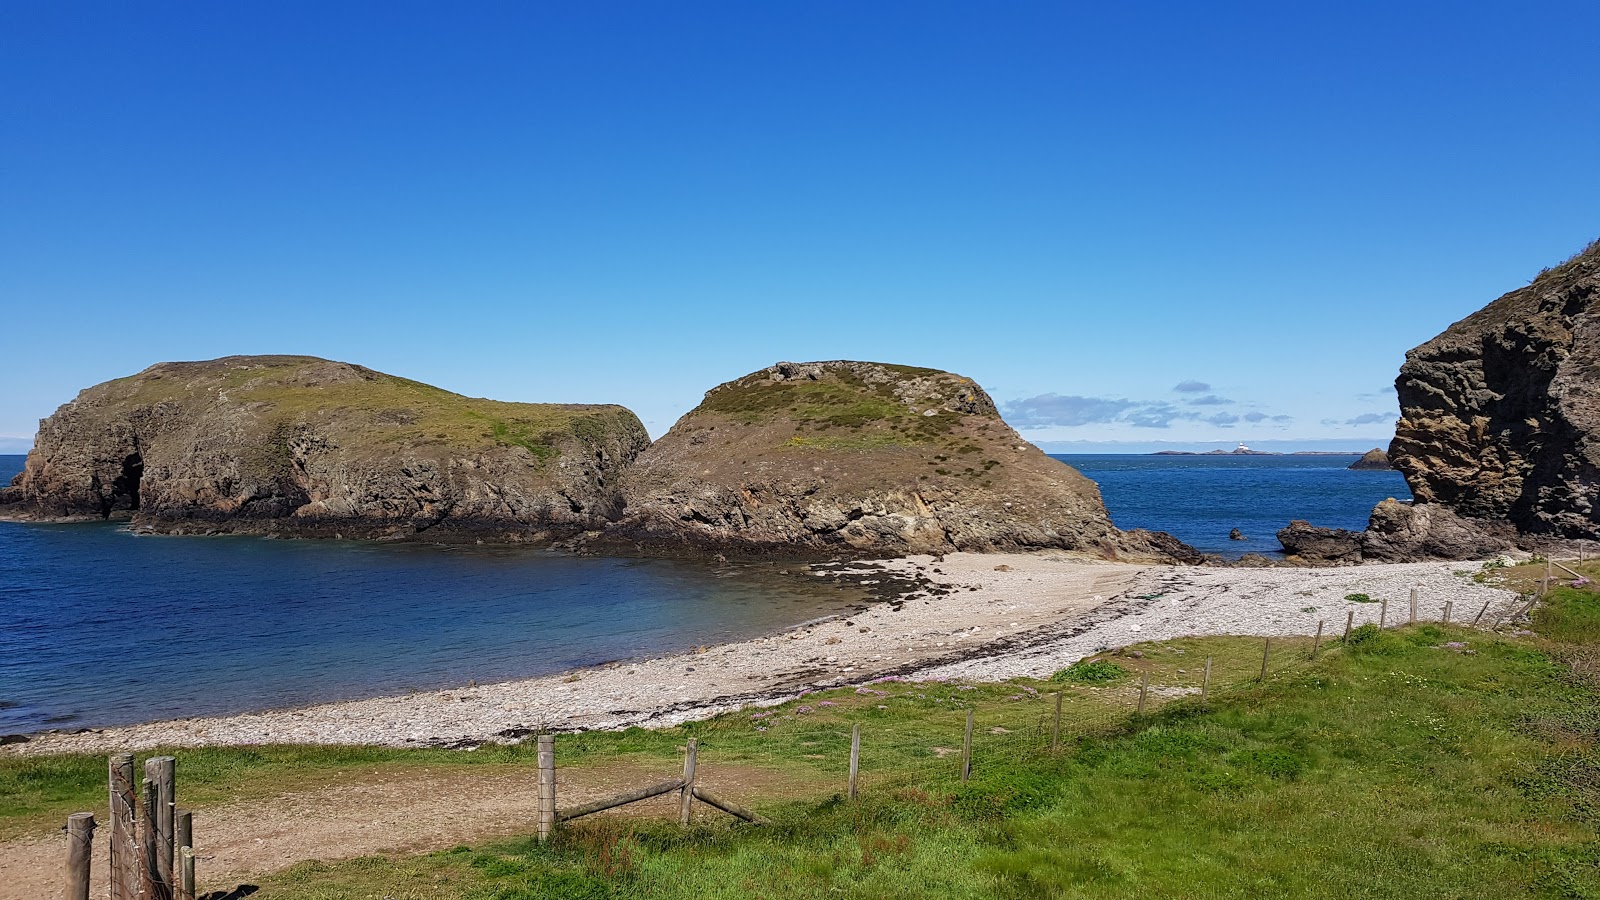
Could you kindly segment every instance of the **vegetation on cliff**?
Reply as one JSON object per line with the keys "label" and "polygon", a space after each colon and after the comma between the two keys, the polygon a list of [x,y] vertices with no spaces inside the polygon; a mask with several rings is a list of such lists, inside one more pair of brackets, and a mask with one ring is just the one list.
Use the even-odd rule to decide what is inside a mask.
{"label": "vegetation on cliff", "polygon": [[506,537],[531,537],[598,527],[617,507],[613,476],[649,441],[635,415],[620,406],[512,403],[464,397],[436,387],[344,363],[302,356],[259,356],[158,364],[136,375],[91,387],[43,422],[24,471],[2,498],[11,509],[55,517],[132,516],[146,526],[165,529],[283,530],[397,536],[445,524],[507,529]]}
{"label": "vegetation on cliff", "polygon": [[609,533],[648,543],[670,542],[722,551],[853,551],[889,553],[1058,547],[1113,554],[1182,547],[1164,536],[1126,535],[1113,528],[1095,484],[1070,467],[1051,459],[1005,424],[988,395],[969,378],[932,369],[867,362],[832,361],[808,363],[781,363],[717,387],[637,460],[625,476],[626,514]]}

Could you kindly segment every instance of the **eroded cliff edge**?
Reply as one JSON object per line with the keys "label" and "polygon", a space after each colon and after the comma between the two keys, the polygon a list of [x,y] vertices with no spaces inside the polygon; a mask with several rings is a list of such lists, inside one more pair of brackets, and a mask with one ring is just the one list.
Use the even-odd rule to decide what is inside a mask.
{"label": "eroded cliff edge", "polygon": [[854,553],[877,555],[1058,548],[1116,556],[1196,558],[1194,551],[1167,535],[1120,531],[1112,525],[1096,485],[1072,468],[1045,455],[1002,421],[991,398],[969,378],[938,370],[867,362],[781,363],[717,387],[636,460],[624,476],[625,510],[605,537],[648,547],[735,553]]}
{"label": "eroded cliff edge", "polygon": [[1409,507],[1389,501],[1376,509],[1366,532],[1340,532],[1296,522],[1279,534],[1286,551],[1313,562],[1477,557],[1516,547],[1532,548],[1564,539],[1600,539],[1600,310],[1600,244],[1599,240],[1564,263],[1540,274],[1530,285],[1504,295],[1408,353],[1396,382],[1401,413],[1388,457],[1406,479],[1416,502]]}
{"label": "eroded cliff edge", "polygon": [[318,536],[402,538],[428,533],[431,538],[543,542],[600,528],[622,508],[616,476],[649,442],[638,417],[621,406],[510,403],[471,398],[355,365],[302,356],[237,356],[208,361],[159,363],[135,375],[90,387],[43,422],[23,472],[0,495],[0,515],[53,519],[131,518],[139,527],[168,532],[230,531]]}

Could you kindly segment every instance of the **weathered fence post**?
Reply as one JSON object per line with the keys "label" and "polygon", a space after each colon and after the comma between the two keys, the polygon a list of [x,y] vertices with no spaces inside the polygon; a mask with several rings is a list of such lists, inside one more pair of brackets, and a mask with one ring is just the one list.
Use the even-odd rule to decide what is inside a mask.
{"label": "weathered fence post", "polygon": [[1207,656],[1205,663],[1201,691],[1201,701],[1203,705],[1208,703],[1208,698],[1209,682],[1211,678],[1213,657]]}
{"label": "weathered fence post", "polygon": [[1348,640],[1353,626],[1354,610],[1347,611],[1347,620],[1344,630],[1343,639]]}
{"label": "weathered fence post", "polygon": [[1410,589],[1409,602],[1409,613],[1408,624],[1414,625],[1417,621],[1418,611],[1418,589],[1414,586]]}
{"label": "weathered fence post", "polygon": [[683,773],[684,786],[681,792],[679,813],[680,825],[687,826],[691,823],[697,760],[697,740],[691,737],[687,740]]}
{"label": "weathered fence post", "polygon": [[1380,628],[1386,628],[1387,612],[1388,602],[1386,598],[1381,600],[1380,613]]}
{"label": "weathered fence post", "polygon": [[1057,691],[1055,701],[1054,716],[1052,730],[1051,747],[1052,753],[1057,752],[1059,748],[1061,723],[1064,691]]}
{"label": "weathered fence post", "polygon": [[537,840],[542,843],[549,840],[556,820],[556,792],[554,746],[554,734],[542,734],[537,737],[537,764],[538,768],[537,783]]}
{"label": "weathered fence post", "polygon": [[964,734],[962,754],[961,779],[964,783],[969,780],[972,768],[972,736],[974,724],[974,709],[968,708],[967,713]]}
{"label": "weathered fence post", "polygon": [[1136,715],[1143,715],[1146,707],[1146,702],[1148,687],[1148,672],[1142,672],[1141,677],[1139,697],[1136,711]]}
{"label": "weathered fence post", "polygon": [[133,753],[121,753],[110,756],[108,763],[109,785],[110,850],[108,871],[110,887],[110,900],[138,900],[140,879],[139,870],[139,853],[134,824],[136,801]]}
{"label": "weathered fence post", "polygon": [[860,723],[853,724],[852,731],[849,764],[848,797],[852,801],[858,798],[858,777],[860,753]]}
{"label": "weathered fence post", "polygon": [[1453,601],[1446,601],[1443,612],[1442,620],[1442,624],[1449,625],[1450,623],[1453,607]]}
{"label": "weathered fence post", "polygon": [[175,818],[175,841],[177,848],[179,867],[175,895],[178,900],[196,900],[196,886],[194,880],[193,841],[193,820],[191,811],[178,809]]}
{"label": "weathered fence post", "polygon": [[92,813],[73,813],[68,819],[66,828],[67,838],[67,851],[65,867],[66,885],[64,897],[68,900],[89,900],[91,866],[93,851],[93,837],[96,824]]}
{"label": "weathered fence post", "polygon": [[1262,664],[1260,674],[1258,677],[1258,682],[1263,682],[1267,676],[1268,672],[1270,653],[1270,636],[1265,639]]}
{"label": "weathered fence post", "polygon": [[1489,608],[1491,601],[1485,601],[1478,614],[1474,618],[1472,624],[1475,628],[1477,626]]}
{"label": "weathered fence post", "polygon": [[146,861],[151,873],[154,900],[168,900],[173,896],[175,849],[174,845],[175,783],[175,758],[168,756],[148,758],[145,763],[145,783],[154,787],[146,791],[147,806],[144,817],[148,820],[146,845],[153,856]]}
{"label": "weathered fence post", "polygon": [[1325,625],[1325,621],[1319,621],[1311,654],[1311,659],[1316,659],[1320,649],[1320,643]]}
{"label": "weathered fence post", "polygon": [[196,886],[195,854],[192,846],[186,846],[181,849],[180,858],[181,873],[180,878],[180,888],[182,895],[182,900],[196,900],[197,895]]}

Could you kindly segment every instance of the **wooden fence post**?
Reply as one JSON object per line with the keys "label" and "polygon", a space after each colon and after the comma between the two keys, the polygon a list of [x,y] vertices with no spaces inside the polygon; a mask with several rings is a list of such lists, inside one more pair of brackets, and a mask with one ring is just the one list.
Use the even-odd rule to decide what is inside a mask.
{"label": "wooden fence post", "polygon": [[554,744],[554,734],[542,734],[537,737],[537,764],[538,768],[537,783],[537,838],[540,843],[548,841],[552,832],[556,819],[556,794]]}
{"label": "wooden fence post", "polygon": [[1380,628],[1386,628],[1387,610],[1388,602],[1386,598],[1381,600],[1380,613]]}
{"label": "wooden fence post", "polygon": [[1262,664],[1258,682],[1263,682],[1267,676],[1270,656],[1270,636],[1265,639]]}
{"label": "wooden fence post", "polygon": [[1136,715],[1143,716],[1146,706],[1146,702],[1148,687],[1148,672],[1142,672],[1141,677],[1139,698],[1136,711]]}
{"label": "wooden fence post", "polygon": [[1058,691],[1056,694],[1053,725],[1052,730],[1051,749],[1053,754],[1059,750],[1061,724],[1063,700],[1064,692]]}
{"label": "wooden fence post", "polygon": [[184,900],[196,900],[196,885],[195,854],[192,846],[186,846],[181,849],[180,856],[180,886]]}
{"label": "wooden fence post", "polygon": [[1479,613],[1474,618],[1472,624],[1475,628],[1477,626],[1489,608],[1491,601],[1485,601]]}
{"label": "wooden fence post", "polygon": [[108,765],[109,785],[110,852],[109,863],[110,900],[138,900],[140,877],[139,853],[134,822],[134,812],[137,805],[134,772],[134,754],[120,753],[109,757]]}
{"label": "wooden fence post", "polygon": [[970,707],[967,712],[964,734],[962,754],[961,781],[965,783],[969,780],[972,768],[972,736],[974,724],[974,710]]}
{"label": "wooden fence post", "polygon": [[679,817],[681,826],[687,826],[691,824],[693,795],[697,763],[697,740],[691,737],[687,739],[683,774],[684,786],[681,791]]}
{"label": "wooden fence post", "polygon": [[1449,625],[1450,623],[1453,607],[1453,601],[1446,601],[1443,612],[1442,620],[1442,624]]}
{"label": "wooden fence post", "polygon": [[1346,641],[1349,638],[1353,625],[1354,610],[1347,611],[1347,619],[1343,636]]}
{"label": "wooden fence post", "polygon": [[1316,659],[1320,649],[1320,643],[1325,625],[1325,621],[1319,621],[1311,654],[1311,659]]}
{"label": "wooden fence post", "polygon": [[1201,691],[1201,701],[1203,705],[1208,703],[1208,698],[1209,682],[1211,678],[1213,657],[1208,656],[1205,663]]}
{"label": "wooden fence post", "polygon": [[848,797],[852,801],[858,798],[858,777],[860,753],[860,723],[853,724],[852,731],[849,764]]}
{"label": "wooden fence post", "polygon": [[1410,589],[1409,602],[1409,615],[1408,624],[1415,625],[1417,621],[1418,609],[1418,589],[1414,586]]}
{"label": "wooden fence post", "polygon": [[194,880],[193,841],[193,820],[191,811],[178,809],[175,818],[175,843],[177,847],[179,869],[175,894],[176,900],[196,900],[196,886]]}
{"label": "wooden fence post", "polygon": [[174,845],[175,781],[175,758],[168,756],[148,758],[145,763],[145,783],[154,787],[146,793],[148,806],[144,814],[149,823],[146,843],[153,856],[147,862],[152,874],[152,885],[154,889],[154,900],[168,900],[173,896],[175,849]]}
{"label": "wooden fence post", "polygon": [[65,867],[66,885],[64,897],[68,900],[89,900],[91,866],[93,851],[93,837],[96,824],[92,813],[73,813],[68,819],[66,828],[67,838],[67,851]]}

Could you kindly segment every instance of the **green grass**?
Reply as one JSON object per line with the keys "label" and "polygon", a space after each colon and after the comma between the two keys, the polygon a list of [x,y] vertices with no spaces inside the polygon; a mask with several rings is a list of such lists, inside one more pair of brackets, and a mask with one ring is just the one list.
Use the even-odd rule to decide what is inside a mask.
{"label": "green grass", "polygon": [[[501,900],[541,897],[1427,897],[1600,897],[1599,787],[1594,737],[1599,697],[1537,646],[1475,632],[1426,626],[1367,634],[1311,663],[1283,666],[1263,684],[1239,686],[1207,708],[1179,701],[1144,719],[1089,730],[1061,754],[980,752],[972,783],[924,766],[915,780],[873,785],[855,805],[834,797],[764,803],[775,825],[761,829],[712,819],[685,832],[663,821],[594,818],[563,829],[549,847],[514,841],[420,857],[299,866],[268,881],[264,896],[315,900],[457,896]],[[932,689],[864,725],[865,735],[915,748],[933,734],[947,736],[961,713],[937,698],[974,695],[983,734],[1009,704],[1027,719],[1049,700],[1008,700],[996,693],[1015,685],[944,694]],[[753,753],[746,723],[726,717],[700,726],[703,747],[729,742]],[[830,728],[796,724],[763,752],[799,755]],[[1229,672],[1238,673],[1256,642],[1240,640],[1229,655]],[[1154,666],[1162,677],[1172,670],[1168,659]]]}
{"label": "green grass", "polygon": [[232,404],[255,411],[245,427],[254,429],[257,438],[242,443],[255,449],[246,461],[259,473],[285,475],[290,463],[289,442],[301,425],[316,425],[346,451],[388,453],[398,446],[421,447],[433,446],[466,451],[492,447],[524,447],[540,465],[549,461],[574,437],[592,445],[617,432],[644,430],[631,412],[619,406],[507,402],[467,397],[413,380],[360,368],[357,377],[335,379],[313,373],[332,371],[326,361],[305,357],[272,356],[228,363],[215,362],[171,365],[159,371],[116,380],[94,389],[113,399],[114,409],[144,408],[163,404],[204,405],[220,394]]}
{"label": "green grass", "polygon": [[[757,828],[712,815],[686,831],[662,819],[600,816],[564,826],[549,846],[518,839],[426,855],[301,864],[264,881],[260,898],[303,900],[458,897],[487,900],[551,897],[1002,897],[1600,897],[1600,699],[1591,680],[1574,674],[1565,657],[1594,649],[1595,594],[1562,590],[1534,618],[1542,637],[1521,638],[1429,625],[1387,630],[1363,626],[1310,662],[1305,641],[1273,641],[1272,675],[1257,684],[1261,642],[1242,638],[1189,639],[1141,645],[1107,661],[1158,686],[1195,687],[1206,656],[1214,657],[1212,703],[1204,708],[1192,697],[1170,700],[1142,718],[1127,715],[1137,688],[1129,679],[972,685],[891,682],[815,694],[773,709],[732,714],[670,730],[592,733],[559,738],[561,766],[612,765],[624,760],[672,773],[684,738],[698,738],[702,772],[735,765],[771,769],[789,786],[765,796],[736,796],[774,821]],[[186,802],[219,802],[248,785],[389,765],[527,766],[525,748],[485,748],[476,752],[255,748],[179,753]],[[40,824],[104,791],[100,758],[0,761],[0,822]],[[854,804],[839,798],[850,726],[863,725],[864,796]],[[953,755],[968,708],[976,710],[974,778],[963,785]],[[1048,726],[1055,690],[1065,691],[1065,748],[1048,752]]]}
{"label": "green grass", "polygon": [[1080,660],[1052,675],[1050,680],[1054,682],[1095,684],[1109,683],[1126,678],[1130,673],[1123,667],[1108,660]]}

